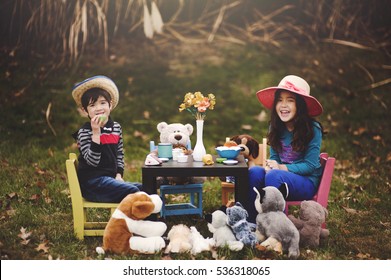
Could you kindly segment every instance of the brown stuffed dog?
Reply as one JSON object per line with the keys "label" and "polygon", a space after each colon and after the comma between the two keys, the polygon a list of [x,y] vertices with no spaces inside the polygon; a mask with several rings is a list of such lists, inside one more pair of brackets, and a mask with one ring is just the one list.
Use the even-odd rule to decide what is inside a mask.
{"label": "brown stuffed dog", "polygon": [[320,239],[328,238],[329,234],[329,230],[325,229],[321,227],[325,221],[328,215],[328,211],[321,205],[317,202],[310,200],[312,201],[302,201],[300,205],[299,216],[300,217],[296,218],[290,214],[288,217],[294,224],[299,231],[300,235],[300,246],[305,247],[315,248],[319,246]]}
{"label": "brown stuffed dog", "polygon": [[[238,135],[231,137],[231,140],[237,143],[242,149],[241,153],[247,160],[248,158],[248,166],[251,167],[255,165],[264,165],[264,159],[266,159],[266,143],[264,143],[260,145],[257,140],[255,140],[252,136],[245,134],[241,134],[243,135]],[[265,147],[262,146],[265,145]]]}
{"label": "brown stuffed dog", "polygon": [[154,213],[158,213],[162,206],[162,201],[158,195],[149,195],[144,192],[137,192],[126,196],[121,202],[110,219],[105,229],[103,237],[103,247],[96,247],[97,254],[103,254],[107,251],[118,254],[129,254],[138,253],[153,254],[165,247],[165,240],[161,237],[165,232],[167,228],[166,223],[142,220]]}

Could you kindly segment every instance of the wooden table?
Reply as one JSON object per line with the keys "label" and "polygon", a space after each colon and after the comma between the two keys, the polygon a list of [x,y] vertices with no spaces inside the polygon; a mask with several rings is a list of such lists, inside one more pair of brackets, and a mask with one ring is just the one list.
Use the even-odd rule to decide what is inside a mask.
{"label": "wooden table", "polygon": [[188,156],[188,161],[185,163],[179,163],[176,161],[170,160],[159,166],[142,166],[142,177],[143,191],[152,194],[156,193],[156,177],[160,176],[165,177],[171,176],[176,177],[198,177],[202,176],[209,177],[216,177],[235,176],[235,200],[241,202],[243,206],[247,205],[248,199],[248,190],[249,186],[248,173],[248,167],[243,156],[241,155],[236,159],[240,162],[235,165],[227,165],[220,163],[216,163],[215,156],[213,156],[215,163],[212,165],[206,165],[202,162],[194,162],[192,156]]}

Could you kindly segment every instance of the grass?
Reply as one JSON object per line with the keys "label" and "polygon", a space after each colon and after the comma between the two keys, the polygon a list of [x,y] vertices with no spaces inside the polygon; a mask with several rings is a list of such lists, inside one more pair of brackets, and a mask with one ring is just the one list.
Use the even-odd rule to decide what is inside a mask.
{"label": "grass", "polygon": [[[41,73],[51,64],[32,57],[26,61],[16,58],[1,66],[2,73],[9,73],[0,77],[2,96],[0,102],[2,121],[0,125],[0,254],[2,259],[100,259],[94,248],[101,245],[102,237],[91,237],[79,242],[73,235],[71,205],[65,170],[65,160],[69,152],[78,151],[71,136],[85,120],[77,112],[71,94],[72,84],[92,75],[104,74],[113,78],[121,92],[119,105],[111,116],[122,124],[124,132],[126,163],[125,180],[141,181],[141,166],[149,147],[149,140],[158,140],[157,123],[163,121],[195,124],[190,115],[176,110],[186,92],[199,90],[204,93],[213,92],[217,98],[216,110],[208,112],[204,128],[204,143],[210,153],[214,153],[213,147],[232,134],[248,133],[258,139],[266,135],[268,123],[256,119],[263,108],[256,100],[254,94],[259,89],[276,84],[285,75],[293,73],[305,77],[310,81],[312,92],[323,104],[325,112],[319,119],[328,131],[321,148],[337,159],[329,201],[329,216],[327,222],[331,237],[316,250],[301,249],[301,259],[389,259],[391,255],[391,207],[390,198],[391,134],[388,116],[391,100],[388,94],[391,87],[386,85],[371,91],[361,89],[372,82],[364,68],[378,81],[385,79],[390,72],[380,66],[389,64],[389,58],[381,53],[369,52],[330,45],[291,45],[278,49],[221,45],[177,45],[162,49],[157,45],[141,43],[127,45],[126,49],[113,45],[115,59],[108,61],[98,60],[95,55],[85,56],[77,69],[63,69],[45,78]],[[114,259],[284,259],[285,257],[248,248],[236,253],[221,247],[215,256],[207,252],[196,256],[184,254],[166,256],[162,253],[150,256],[105,256]],[[212,178],[205,183],[204,210],[208,214],[220,206],[220,188],[218,179]],[[178,223],[194,224],[205,237],[210,237],[205,221],[194,216],[166,219],[168,227]],[[51,102],[50,121],[56,133],[54,137],[44,117]],[[24,240],[20,234],[22,227],[32,234]],[[90,214],[102,219],[109,215],[95,212]]]}

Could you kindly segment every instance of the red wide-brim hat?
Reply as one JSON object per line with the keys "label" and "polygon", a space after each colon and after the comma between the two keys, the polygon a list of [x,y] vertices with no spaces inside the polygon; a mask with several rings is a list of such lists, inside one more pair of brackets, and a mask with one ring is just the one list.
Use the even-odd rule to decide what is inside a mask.
{"label": "red wide-brim hat", "polygon": [[319,101],[314,97],[310,95],[310,87],[307,82],[303,79],[297,76],[293,75],[288,75],[281,80],[277,87],[271,87],[260,90],[256,93],[259,101],[267,108],[271,110],[273,107],[275,92],[278,90],[285,90],[302,96],[305,101],[307,106],[308,114],[313,117],[320,115],[323,111],[323,108]]}

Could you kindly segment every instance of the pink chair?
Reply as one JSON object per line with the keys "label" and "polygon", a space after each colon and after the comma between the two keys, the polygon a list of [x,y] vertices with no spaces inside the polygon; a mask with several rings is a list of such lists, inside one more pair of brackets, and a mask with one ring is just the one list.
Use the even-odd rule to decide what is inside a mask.
{"label": "pink chair", "polygon": [[[335,158],[329,157],[327,153],[320,153],[320,162],[323,168],[323,172],[317,193],[316,193],[312,199],[322,205],[323,207],[327,208],[328,202],[328,198],[331,185],[332,177],[334,169],[335,162]],[[286,201],[285,213],[288,214],[289,210],[289,206],[300,205],[301,201]],[[321,226],[325,229],[325,224]]]}

